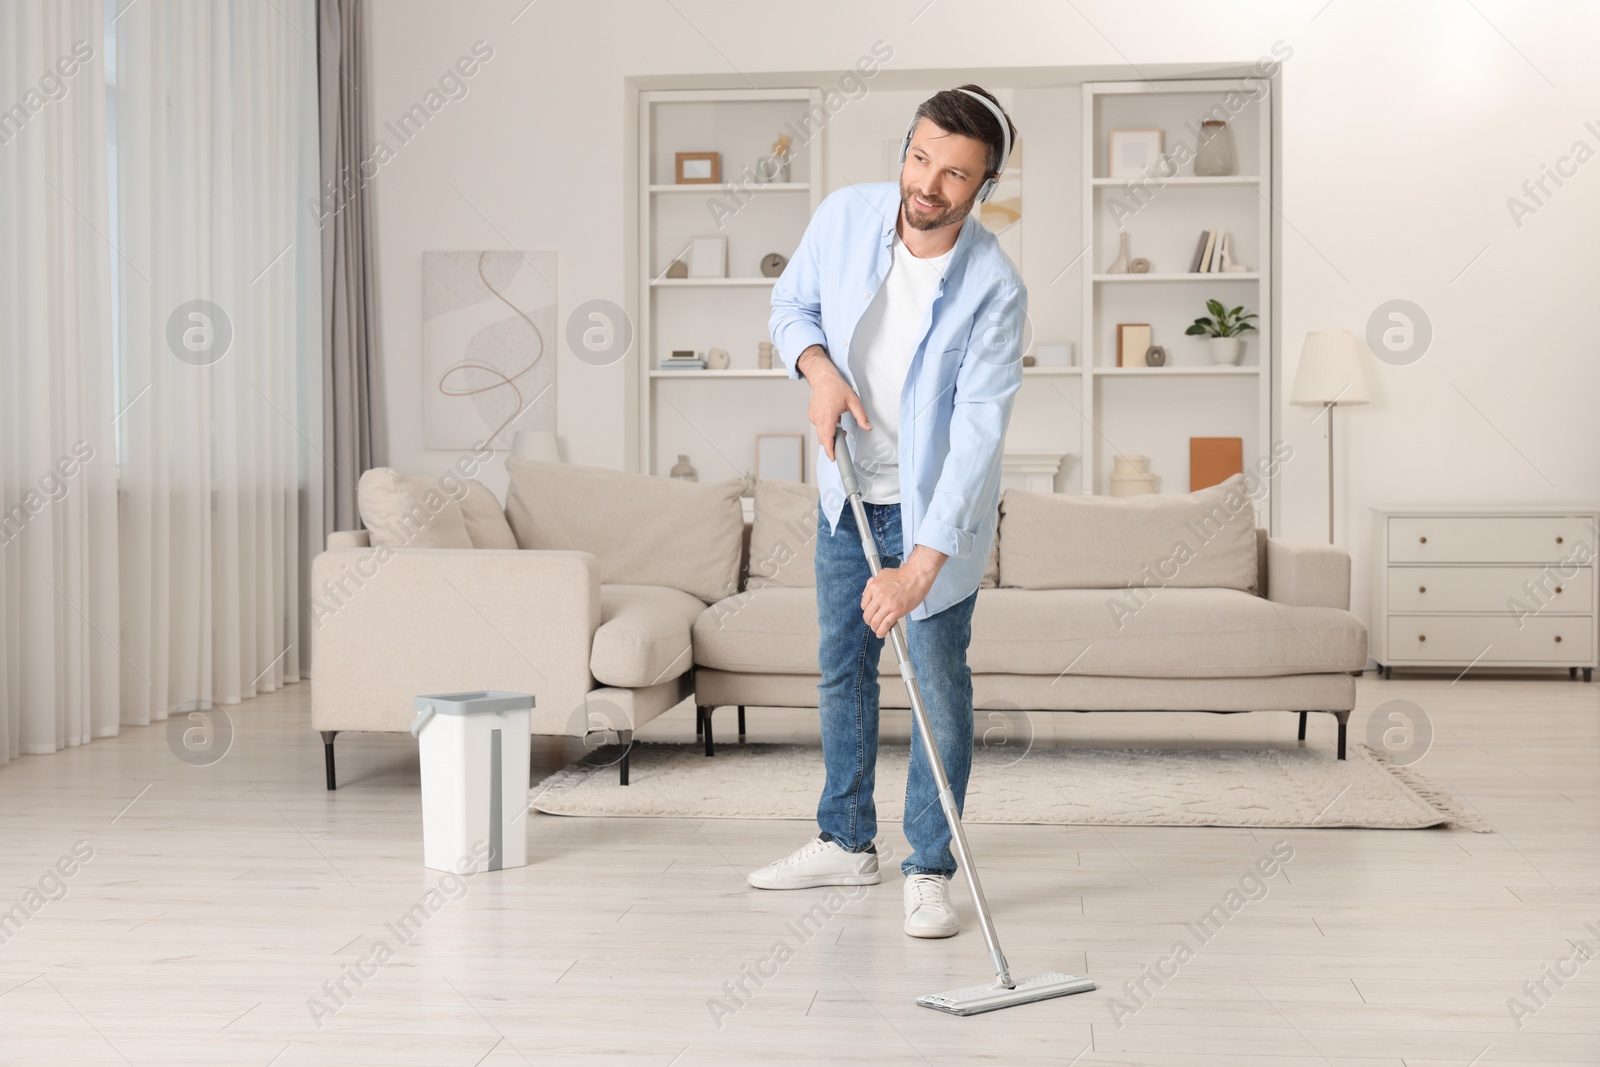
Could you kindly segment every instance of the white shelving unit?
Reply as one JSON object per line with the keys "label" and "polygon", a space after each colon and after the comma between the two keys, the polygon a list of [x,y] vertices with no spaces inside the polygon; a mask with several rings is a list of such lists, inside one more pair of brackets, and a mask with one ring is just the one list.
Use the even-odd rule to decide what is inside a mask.
{"label": "white shelving unit", "polygon": [[[1272,215],[1262,176],[1272,174],[1271,107],[1275,94],[1260,94],[1239,79],[1084,83],[1082,97],[1082,232],[1089,246],[1082,284],[1081,492],[1106,492],[1115,454],[1145,454],[1162,493],[1188,493],[1189,437],[1241,437],[1246,472],[1271,453],[1274,335],[1272,316]],[[1108,176],[1108,133],[1115,128],[1160,128],[1169,155],[1180,143],[1195,148],[1193,129],[1232,92],[1250,101],[1229,118],[1239,174],[1220,177],[1193,176],[1191,155],[1176,175],[1135,194],[1126,178]],[[1204,340],[1183,334],[1211,298],[1255,312],[1257,333],[1249,334],[1240,366],[1212,364]],[[1116,324],[1150,323],[1153,343],[1165,347],[1169,362],[1161,368],[1116,367]],[[1239,273],[1189,273],[1198,234],[1212,227],[1229,232],[1236,259],[1253,269]],[[1105,274],[1103,269],[1117,257],[1121,229],[1130,233],[1131,255],[1152,260],[1152,274]],[[1258,501],[1260,525],[1269,525],[1270,501],[1265,494]],[[1111,211],[1113,202],[1136,209],[1119,224]]]}
{"label": "white shelving unit", "polygon": [[[1028,211],[1020,266],[1030,283],[1036,319],[1048,298],[1080,303],[1048,326],[1051,341],[1074,341],[1076,364],[1027,367],[1008,435],[1008,451],[1065,456],[1057,482],[1062,492],[1107,493],[1114,454],[1144,454],[1162,493],[1188,493],[1189,437],[1241,437],[1247,472],[1271,456],[1276,359],[1274,229],[1270,198],[1277,181],[1273,142],[1275,93],[1235,77],[1179,77],[1163,81],[1083,81],[1063,67],[1048,108],[1019,109],[1026,136],[1062,157],[1067,174],[1031,174],[1024,199],[1065,195],[1063,212]],[[705,482],[754,471],[756,434],[792,433],[804,436],[805,479],[814,481],[812,432],[806,417],[808,390],[780,368],[757,369],[757,347],[768,335],[773,279],[760,276],[759,258],[772,251],[791,257],[812,215],[831,188],[876,172],[867,164],[825,171],[823,147],[830,138],[856,152],[883,139],[836,123],[794,143],[790,182],[743,185],[740,170],[766,155],[779,131],[800,129],[824,96],[820,87],[740,89],[650,88],[638,93],[637,250],[633,371],[638,400],[637,470],[664,476],[680,454],[688,454]],[[1192,143],[1202,118],[1232,95],[1237,175],[1197,178],[1190,159],[1123,223],[1131,235],[1131,254],[1152,260],[1152,274],[1105,274],[1118,251],[1118,226],[1109,205],[1128,196],[1127,179],[1109,177],[1106,134],[1113,128],[1161,128],[1167,151]],[[1240,366],[1213,364],[1205,340],[1183,334],[1211,297],[1257,314]],[[667,279],[664,272],[694,236],[727,236],[727,278]],[[1162,368],[1116,367],[1115,324],[1147,322],[1169,359]],[[1189,273],[1198,233],[1211,228],[1226,230],[1246,273]],[[722,184],[674,184],[674,153],[717,150],[724,170]],[[732,366],[726,371],[658,370],[671,349],[727,348]],[[1076,267],[1081,285],[1048,286],[1087,242]],[[1270,528],[1270,501],[1260,496],[1258,522]],[[719,200],[738,208],[720,219],[707,208]]]}
{"label": "white shelving unit", "polygon": [[[759,260],[770,251],[791,257],[822,197],[823,136],[801,137],[809,116],[822,112],[821,89],[793,88],[643,91],[639,95],[638,274],[637,370],[640,398],[639,470],[665,476],[679,454],[690,454],[702,481],[722,481],[755,469],[755,436],[759,433],[808,433],[806,390],[780,366],[765,371],[757,366],[757,343],[767,340],[773,279],[760,275]],[[727,277],[670,279],[664,273],[697,236],[724,236],[727,241]],[[748,177],[779,133],[791,132],[791,181],[760,184]],[[718,151],[722,183],[675,184],[676,152]],[[730,368],[722,371],[658,370],[659,363],[673,349],[709,350],[715,346],[730,352]]]}

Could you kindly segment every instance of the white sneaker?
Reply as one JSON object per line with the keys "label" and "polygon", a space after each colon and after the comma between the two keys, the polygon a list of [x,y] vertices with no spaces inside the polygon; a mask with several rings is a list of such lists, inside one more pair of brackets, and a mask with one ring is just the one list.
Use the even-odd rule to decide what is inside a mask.
{"label": "white sneaker", "polygon": [[874,885],[880,881],[876,852],[850,853],[833,840],[825,841],[819,836],[792,854],[747,875],[748,884],[758,889],[800,889],[834,885]]}
{"label": "white sneaker", "polygon": [[948,879],[936,874],[914,874],[906,877],[903,892],[906,934],[914,937],[939,938],[952,936],[958,932],[959,922],[949,897]]}

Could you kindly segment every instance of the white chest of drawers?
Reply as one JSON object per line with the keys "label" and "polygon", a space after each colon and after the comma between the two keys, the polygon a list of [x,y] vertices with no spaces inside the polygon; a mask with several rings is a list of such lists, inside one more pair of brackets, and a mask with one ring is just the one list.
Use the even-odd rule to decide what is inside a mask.
{"label": "white chest of drawers", "polygon": [[1397,667],[1565,668],[1589,681],[1600,650],[1600,592],[1596,586],[1600,525],[1600,509],[1382,507],[1373,509],[1374,578],[1370,627],[1372,653],[1385,678]]}

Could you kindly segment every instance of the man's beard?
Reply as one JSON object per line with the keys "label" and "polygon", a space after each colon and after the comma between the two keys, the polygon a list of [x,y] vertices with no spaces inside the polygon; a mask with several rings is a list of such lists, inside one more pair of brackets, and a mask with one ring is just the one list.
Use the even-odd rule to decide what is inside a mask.
{"label": "man's beard", "polygon": [[930,214],[917,207],[913,200],[914,191],[904,181],[900,185],[903,217],[912,228],[922,231],[931,231],[963,220],[975,204],[975,197],[959,205],[943,200],[935,201],[935,211]]}

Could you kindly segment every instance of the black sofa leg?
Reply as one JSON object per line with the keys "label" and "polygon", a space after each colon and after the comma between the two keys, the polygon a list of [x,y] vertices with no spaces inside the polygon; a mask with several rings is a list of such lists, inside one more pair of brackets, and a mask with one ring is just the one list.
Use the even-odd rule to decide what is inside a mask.
{"label": "black sofa leg", "polygon": [[1301,710],[1298,714],[1299,718],[1298,731],[1298,740],[1303,742],[1306,738],[1308,712]]}
{"label": "black sofa leg", "polygon": [[335,791],[337,787],[336,778],[334,743],[338,731],[320,731],[325,747],[325,760],[326,790]]}
{"label": "black sofa leg", "polygon": [[1336,714],[1338,721],[1337,756],[1338,760],[1346,760],[1346,747],[1347,727],[1350,711],[1337,711]]}
{"label": "black sofa leg", "polygon": [[704,732],[705,714],[705,707],[697,704],[695,718],[695,735],[697,739],[701,738]]}
{"label": "black sofa leg", "polygon": [[631,749],[631,745],[624,752],[619,762],[619,786],[630,786],[629,773],[630,769],[629,760],[629,756]]}
{"label": "black sofa leg", "polygon": [[713,728],[712,719],[713,707],[697,705],[697,713],[703,726],[704,746],[704,755],[710,757],[714,755]]}
{"label": "black sofa leg", "polygon": [[745,706],[740,704],[737,708],[738,735],[741,742],[745,741],[746,729],[746,725]]}

